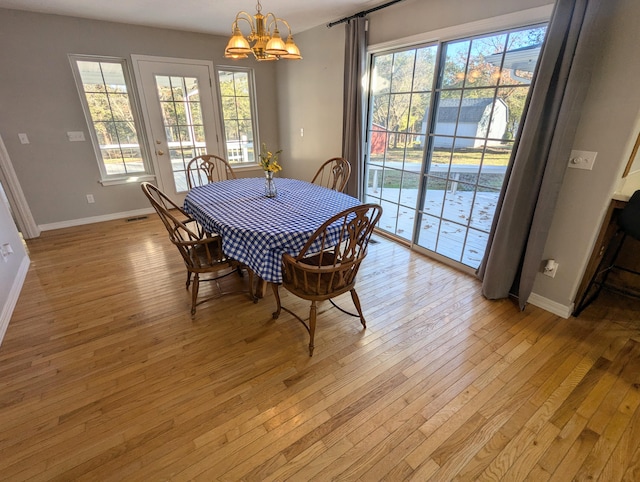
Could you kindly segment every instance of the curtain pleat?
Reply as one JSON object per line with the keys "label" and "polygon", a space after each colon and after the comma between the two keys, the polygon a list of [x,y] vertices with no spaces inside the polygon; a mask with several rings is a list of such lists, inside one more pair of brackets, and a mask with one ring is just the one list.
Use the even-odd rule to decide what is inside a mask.
{"label": "curtain pleat", "polygon": [[364,101],[362,79],[366,69],[366,51],[367,47],[366,18],[359,17],[350,20],[346,23],[345,38],[343,117],[342,155],[351,165],[351,175],[346,188],[346,192],[355,197],[360,198],[363,166],[364,114]]}
{"label": "curtain pleat", "polygon": [[505,182],[500,196],[487,250],[477,274],[482,280],[482,293],[489,299],[503,298],[513,295],[517,297],[521,310],[525,307],[540,267],[545,245],[570,154],[583,103],[589,84],[591,66],[597,62],[599,48],[593,48],[598,36],[595,26],[596,7],[590,8],[590,0],[557,0],[552,16],[527,102],[525,121],[516,139]]}

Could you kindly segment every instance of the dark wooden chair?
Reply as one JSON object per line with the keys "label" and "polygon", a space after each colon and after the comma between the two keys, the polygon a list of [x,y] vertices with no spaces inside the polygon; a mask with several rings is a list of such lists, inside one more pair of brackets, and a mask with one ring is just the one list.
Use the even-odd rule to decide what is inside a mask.
{"label": "dark wooden chair", "polygon": [[339,157],[335,157],[323,163],[315,175],[311,182],[340,192],[343,192],[351,173],[351,167],[349,163],[346,159]]}
{"label": "dark wooden chair", "polygon": [[640,242],[640,190],[634,192],[627,204],[618,215],[617,221],[618,229],[609,243],[600,262],[585,291],[572,314],[576,317],[597,298],[604,288],[620,294],[635,298],[640,298],[640,292],[631,288],[621,288],[607,282],[610,274],[615,270],[624,272],[640,277],[640,272],[620,264],[618,257],[628,236]]}
{"label": "dark wooden chair", "polygon": [[356,276],[362,262],[365,258],[370,237],[382,213],[382,208],[375,204],[365,204],[348,209],[327,220],[310,238],[297,256],[284,253],[282,260],[283,280],[282,284],[284,288],[300,298],[311,301],[308,324],[299,316],[281,305],[277,283],[272,285],[278,309],[273,314],[274,319],[278,318],[282,309],[291,314],[303,324],[310,334],[309,355],[313,355],[318,301],[329,300],[349,291],[358,314],[352,314],[340,309],[345,313],[359,317],[362,325],[366,328],[366,323],[355,288]]}
{"label": "dark wooden chair", "polygon": [[233,169],[225,159],[215,155],[201,155],[192,159],[187,166],[186,174],[188,189],[192,189],[195,186],[200,186],[208,183],[231,179],[236,179]]}
{"label": "dark wooden chair", "polygon": [[[176,246],[182,257],[187,270],[187,277],[186,286],[188,290],[193,276],[191,315],[195,315],[200,281],[216,281],[235,272],[242,274],[240,263],[227,257],[222,250],[222,238],[218,235],[212,235],[204,231],[197,222],[165,195],[159,188],[149,182],[142,182],[141,188],[162,221],[169,234],[170,241]],[[253,272],[249,269],[249,292],[252,299],[256,300],[253,294]],[[202,280],[201,275],[212,275]]]}

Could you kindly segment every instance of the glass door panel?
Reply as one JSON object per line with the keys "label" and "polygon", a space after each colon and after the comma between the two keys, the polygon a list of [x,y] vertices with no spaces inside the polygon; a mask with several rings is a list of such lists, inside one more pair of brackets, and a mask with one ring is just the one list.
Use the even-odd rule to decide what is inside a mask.
{"label": "glass door panel", "polygon": [[206,135],[204,129],[201,104],[199,96],[200,88],[197,78],[162,75],[155,75],[155,81],[162,114],[162,122],[167,139],[168,151],[173,179],[177,192],[187,191],[186,170],[187,165],[192,158],[206,153]]}
{"label": "glass door panel", "polygon": [[205,153],[222,155],[217,138],[222,138],[219,125],[212,87],[212,66],[202,62],[176,59],[159,59],[133,56],[139,86],[149,133],[151,149],[155,156],[156,175],[159,187],[177,203],[181,204],[187,191],[186,168],[192,158]]}
{"label": "glass door panel", "polygon": [[365,200],[382,204],[385,210],[380,227],[390,233],[471,268],[477,268],[484,254],[499,195],[513,146],[513,140],[519,128],[527,95],[546,29],[545,24],[388,53],[375,54],[372,59],[370,85]]}

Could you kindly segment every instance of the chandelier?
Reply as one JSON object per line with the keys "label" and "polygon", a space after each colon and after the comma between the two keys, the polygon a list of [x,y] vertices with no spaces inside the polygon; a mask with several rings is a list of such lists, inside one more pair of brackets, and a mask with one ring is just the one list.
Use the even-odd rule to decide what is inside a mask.
{"label": "chandelier", "polygon": [[[246,59],[251,52],[258,61],[285,59],[297,60],[302,58],[299,49],[294,42],[289,24],[285,20],[278,18],[272,13],[262,14],[260,1],[258,0],[256,7],[257,13],[252,17],[249,13],[242,11],[237,14],[232,26],[232,35],[225,49],[225,58],[238,59]],[[239,27],[240,20],[247,22],[252,30],[246,39]],[[282,40],[278,27],[278,23],[284,24],[288,30],[288,36],[286,42]]]}

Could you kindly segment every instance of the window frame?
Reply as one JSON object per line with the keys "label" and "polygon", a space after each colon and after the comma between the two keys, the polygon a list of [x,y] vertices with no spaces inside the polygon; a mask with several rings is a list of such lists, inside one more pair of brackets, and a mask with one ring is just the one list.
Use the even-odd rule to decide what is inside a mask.
{"label": "window frame", "polygon": [[[492,18],[444,28],[403,38],[367,46],[367,62],[366,81],[369,86],[371,80],[373,60],[376,55],[393,53],[418,48],[432,44],[437,45],[439,50],[444,44],[458,40],[489,35],[505,30],[509,31],[548,23],[553,10],[553,5],[545,5]],[[416,234],[419,230],[420,224],[416,221],[425,213],[420,213],[422,204],[426,191],[421,184],[419,188],[422,192],[416,205],[416,220],[410,239],[404,239],[394,232],[388,231],[389,236],[419,252],[465,272],[474,273],[475,269],[463,263],[463,256],[457,261],[422,246]],[[363,116],[366,133],[363,139],[363,155],[360,161],[365,172],[370,162],[370,106],[369,102],[371,94],[367,87],[367,106]],[[441,90],[437,84],[439,65],[442,60],[439,55],[436,66],[436,73],[432,90],[432,100],[437,90]],[[367,198],[367,176],[363,176],[361,180],[361,190],[363,200]],[[426,178],[423,158],[423,167],[421,171],[422,184]],[[425,156],[429,156],[429,147],[424,152]],[[465,233],[465,244],[467,238]]]}
{"label": "window frame", "polygon": [[[215,67],[215,73],[216,87],[220,116],[220,124],[222,132],[225,159],[227,159],[234,169],[251,168],[258,166],[258,161],[260,150],[260,145],[259,127],[257,105],[257,97],[255,85],[255,72],[253,68],[249,67],[226,65],[220,65]],[[251,114],[251,124],[253,132],[254,161],[242,162],[232,161],[229,156],[222,96],[222,90],[220,86],[220,72],[241,72],[247,74],[248,80],[249,101]]]}
{"label": "window frame", "polygon": [[[135,83],[127,59],[119,57],[79,54],[68,54],[69,60],[83,111],[92,145],[100,173],[100,178],[99,182],[103,185],[114,185],[156,179],[148,150],[148,144]],[[124,78],[139,145],[144,170],[123,174],[108,174],[101,150],[100,145],[88,102],[82,78],[78,66],[78,62],[88,62],[117,64],[121,66]]]}

